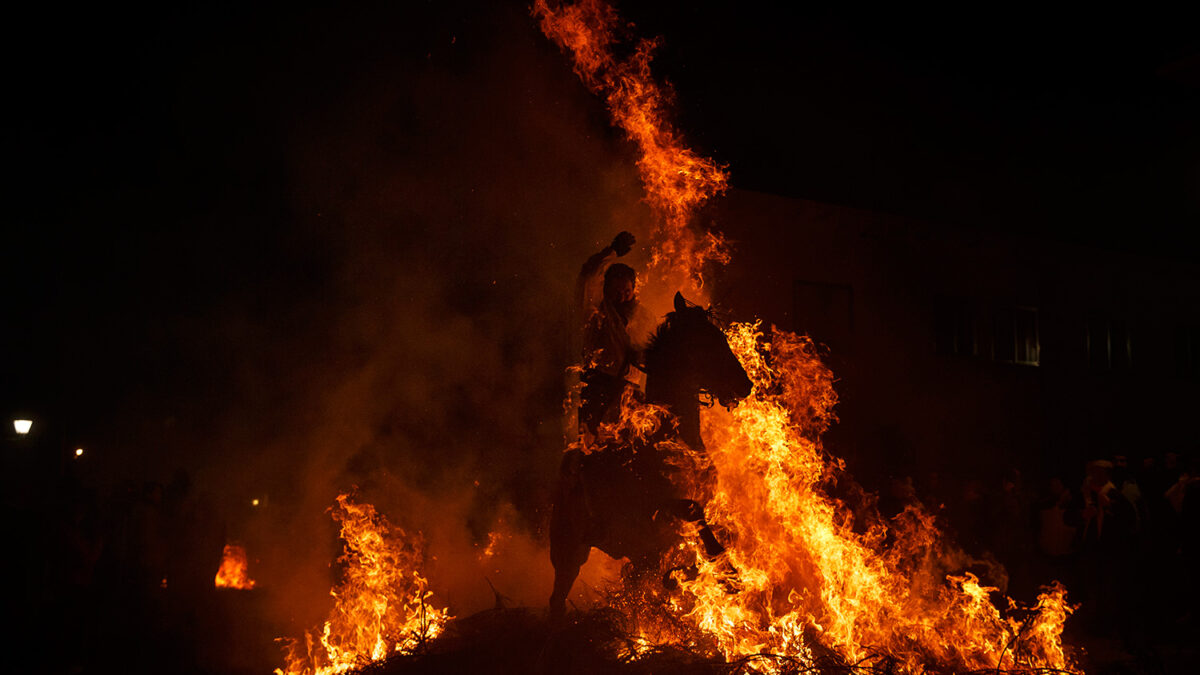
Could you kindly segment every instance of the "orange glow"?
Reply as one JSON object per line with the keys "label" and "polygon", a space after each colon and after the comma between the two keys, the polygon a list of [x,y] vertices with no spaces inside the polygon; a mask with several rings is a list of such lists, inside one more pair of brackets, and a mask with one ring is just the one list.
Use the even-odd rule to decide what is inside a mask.
{"label": "orange glow", "polygon": [[[816,668],[815,649],[831,650],[848,663],[889,665],[898,672],[1054,669],[1079,673],[1061,644],[1062,627],[1071,611],[1064,588],[1057,584],[1047,587],[1032,608],[1005,599],[1003,612],[993,599],[998,593],[969,573],[954,573],[963,557],[938,531],[931,516],[915,506],[889,522],[873,516],[855,526],[855,514],[827,492],[828,485],[848,480],[842,461],[825,453],[819,438],[834,419],[834,378],[810,339],[777,330],[765,336],[756,322],[729,327],[728,340],[754,383],[754,392],[731,411],[716,406],[703,413],[703,431],[716,482],[706,506],[708,521],[723,535],[728,552],[714,562],[705,556],[690,525],[680,527],[681,543],[664,570],[690,561],[698,573],[678,576],[683,592],[668,596],[652,586],[624,590],[618,604],[628,613],[638,644],[680,644],[699,651],[712,650],[732,662],[754,657],[754,670],[777,673],[798,663]],[[646,412],[627,405],[628,429],[643,428]],[[696,461],[690,479],[698,484],[707,461]]]}
{"label": "orange glow", "polygon": [[337,560],[343,567],[342,581],[330,593],[335,601],[327,619],[318,631],[306,632],[304,639],[284,639],[287,665],[275,671],[278,675],[327,675],[349,671],[398,653],[411,653],[440,634],[450,617],[445,610],[428,604],[432,593],[427,590],[428,582],[420,574],[423,558],[421,539],[393,526],[369,504],[357,504],[344,494],[337,497],[331,516],[340,524],[340,535],[344,543],[343,555]]}
{"label": "orange glow", "polygon": [[[887,522],[874,513],[855,513],[829,493],[832,485],[852,483],[841,460],[825,452],[820,437],[836,419],[835,379],[809,338],[777,330],[765,332],[758,323],[740,323],[727,329],[728,341],[754,384],[753,393],[730,411],[716,405],[701,412],[706,453],[695,453],[684,480],[703,487],[706,517],[728,550],[716,560],[707,559],[690,525],[680,525],[680,543],[663,564],[663,571],[694,566],[695,573],[673,575],[682,590],[667,594],[655,578],[622,589],[613,601],[628,618],[632,656],[666,642],[717,655],[757,672],[793,672],[819,668],[817,654],[833,654],[845,664],[891,672],[1041,670],[1081,672],[1062,645],[1062,628],[1072,609],[1060,584],[1048,586],[1033,606],[1020,606],[964,571],[966,556],[942,535],[930,514],[915,506]],[[727,246],[718,234],[699,232],[691,221],[704,202],[726,189],[726,169],[688,149],[665,117],[671,102],[670,88],[656,84],[649,69],[655,41],[642,41],[617,58],[618,34],[631,28],[603,0],[583,0],[570,4],[536,0],[533,10],[543,32],[573,59],[575,71],[593,92],[604,97],[615,123],[639,149],[638,164],[649,202],[660,218],[652,240],[652,273],[642,287],[655,296],[702,290],[705,266],[728,262]],[[616,438],[646,437],[666,421],[661,410],[626,399],[610,434]]]}
{"label": "orange glow", "polygon": [[725,168],[689,149],[667,118],[674,97],[669,85],[659,85],[651,74],[651,62],[657,41],[641,40],[627,57],[619,60],[612,50],[619,42],[617,31],[622,25],[614,9],[600,0],[583,0],[579,3],[552,5],[546,0],[536,0],[532,9],[544,33],[573,58],[575,71],[593,92],[603,96],[614,121],[639,150],[638,167],[650,205],[659,216],[653,239],[650,278],[693,299],[704,297],[703,269],[707,264],[728,262],[727,244],[718,233],[698,231],[691,226],[696,211],[712,197],[725,192],[728,177]]}
{"label": "orange glow", "polygon": [[248,564],[246,551],[241,545],[233,544],[224,545],[222,561],[215,578],[215,587],[245,590],[253,589],[256,585],[256,581],[250,578],[248,571]]}

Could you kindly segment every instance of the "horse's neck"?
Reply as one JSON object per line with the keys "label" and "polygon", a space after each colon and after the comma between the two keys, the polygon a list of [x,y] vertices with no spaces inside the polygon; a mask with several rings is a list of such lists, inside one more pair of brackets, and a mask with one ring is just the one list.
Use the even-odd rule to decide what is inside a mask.
{"label": "horse's neck", "polygon": [[671,372],[659,373],[647,373],[646,386],[646,398],[648,402],[668,407],[678,420],[679,436],[684,442],[696,449],[703,449],[699,431],[699,405],[698,401],[699,387],[687,378]]}

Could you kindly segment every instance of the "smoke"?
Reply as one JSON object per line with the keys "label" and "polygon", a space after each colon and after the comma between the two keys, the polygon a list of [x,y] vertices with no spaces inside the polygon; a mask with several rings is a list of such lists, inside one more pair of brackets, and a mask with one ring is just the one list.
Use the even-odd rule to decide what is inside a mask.
{"label": "smoke", "polygon": [[[464,614],[493,605],[494,589],[514,603],[541,605],[552,582],[544,533],[562,442],[563,373],[572,359],[570,335],[575,278],[583,261],[625,228],[645,242],[651,217],[628,148],[606,128],[602,111],[522,10],[494,9],[481,29],[446,38],[441,52],[424,59],[385,57],[348,76],[336,94],[285,120],[288,215],[273,264],[285,270],[244,297],[230,299],[202,330],[210,347],[230,356],[230,383],[201,483],[214,487],[226,509],[227,528],[258,560],[256,576],[275,609],[277,624],[304,629],[322,618],[339,546],[326,510],[339,492],[352,489],[406,531],[423,533],[432,588],[454,613]],[[259,494],[269,498],[257,511],[239,506]],[[492,553],[483,553],[492,532],[499,534]],[[636,250],[630,264],[646,264]]]}

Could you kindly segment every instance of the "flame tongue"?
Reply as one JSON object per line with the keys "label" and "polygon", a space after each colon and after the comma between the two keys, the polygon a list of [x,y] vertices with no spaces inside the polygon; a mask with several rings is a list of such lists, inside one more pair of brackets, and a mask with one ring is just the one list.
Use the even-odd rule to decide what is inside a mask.
{"label": "flame tongue", "polygon": [[825,493],[823,485],[842,474],[842,463],[823,452],[819,438],[832,419],[836,398],[832,376],[809,339],[777,331],[767,340],[755,324],[734,324],[728,331],[729,341],[754,383],[754,393],[730,412],[716,407],[704,412],[704,434],[718,482],[706,509],[710,523],[725,536],[729,550],[721,559],[708,560],[689,532],[682,533],[699,573],[683,581],[684,594],[668,603],[673,612],[714,638],[722,655],[731,661],[769,653],[779,658],[758,660],[756,669],[775,672],[787,664],[820,665],[815,652],[832,650],[845,663],[866,663],[884,657],[903,673],[931,669],[1075,670],[1061,644],[1062,625],[1070,611],[1062,586],[1048,587],[1035,607],[1001,612],[992,602],[992,590],[970,574],[946,576],[953,554],[929,515],[914,507],[891,523],[875,521],[858,533],[845,506]]}
{"label": "flame tongue", "polygon": [[537,0],[532,8],[544,33],[573,58],[576,73],[594,92],[604,97],[614,120],[639,149],[638,165],[649,203],[659,216],[651,262],[652,279],[664,289],[683,290],[690,299],[703,296],[703,267],[710,263],[724,264],[729,258],[725,241],[716,233],[698,233],[688,226],[698,208],[728,187],[725,168],[689,149],[667,119],[673,96],[669,88],[656,83],[649,69],[656,41],[641,41],[628,58],[618,59],[613,52],[620,23],[614,8],[599,0],[589,0],[552,7],[547,0]]}
{"label": "flame tongue", "polygon": [[245,590],[253,589],[257,582],[249,577],[247,555],[243,546],[235,544],[226,544],[223,550],[222,561],[214,581],[215,586],[219,588],[227,588]]}
{"label": "flame tongue", "polygon": [[428,582],[420,575],[422,556],[420,540],[391,525],[369,504],[358,504],[344,494],[337,497],[331,516],[340,524],[340,535],[345,543],[343,555],[338,560],[344,567],[343,580],[331,592],[335,603],[319,634],[306,633],[304,645],[298,640],[286,640],[287,666],[275,671],[280,675],[324,675],[344,672],[384,658],[394,652],[409,653],[441,633],[450,616],[445,611],[429,604]]}

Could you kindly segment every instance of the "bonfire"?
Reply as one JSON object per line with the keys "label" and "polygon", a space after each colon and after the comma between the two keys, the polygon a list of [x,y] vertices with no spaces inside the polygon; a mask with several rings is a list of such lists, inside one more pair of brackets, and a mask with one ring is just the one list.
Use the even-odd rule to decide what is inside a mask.
{"label": "bonfire", "polygon": [[[496,640],[523,626],[540,635],[539,659],[569,658],[560,645],[582,627],[591,633],[582,643],[607,649],[613,664],[656,664],[648,671],[665,672],[667,655],[675,665],[702,664],[710,672],[1080,672],[1061,641],[1064,624],[1072,610],[1063,586],[1050,582],[1035,600],[1023,604],[1004,597],[965,569],[966,556],[941,533],[932,515],[914,505],[891,520],[841,502],[832,488],[853,483],[842,461],[826,452],[820,437],[836,419],[835,378],[811,339],[752,322],[731,322],[724,328],[727,341],[754,386],[750,395],[731,407],[705,408],[701,421],[712,485],[703,511],[727,548],[719,560],[705,553],[689,523],[680,523],[674,569],[682,558],[692,572],[675,575],[673,590],[644,575],[611,590],[607,609],[568,617],[566,626],[548,627],[541,609],[511,615],[499,624],[481,616],[452,622],[447,611],[433,606],[421,566],[420,539],[393,528],[370,506],[339,496],[334,512],[345,540],[345,581],[331,592],[337,604],[322,628],[289,643],[287,674],[339,672],[393,655],[462,648],[466,636]],[[603,0],[563,4],[537,0],[532,11],[542,31],[569,56],[584,85],[603,98],[616,124],[637,148],[647,201],[658,215],[646,288],[653,299],[682,291],[691,299],[708,300],[707,272],[729,260],[730,248],[717,232],[699,230],[693,222],[696,210],[727,187],[726,169],[690,150],[665,117],[672,103],[669,89],[655,82],[650,69],[654,40],[623,46],[617,29],[629,28]],[[650,435],[647,410],[626,404],[623,423]]]}

